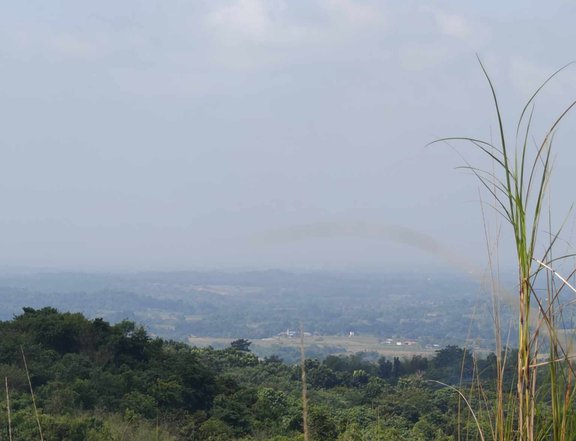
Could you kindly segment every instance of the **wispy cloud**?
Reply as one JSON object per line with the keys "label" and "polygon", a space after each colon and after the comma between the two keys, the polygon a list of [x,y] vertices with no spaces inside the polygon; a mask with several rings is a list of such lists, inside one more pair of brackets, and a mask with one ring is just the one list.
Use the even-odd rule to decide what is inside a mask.
{"label": "wispy cloud", "polygon": [[471,20],[469,15],[459,12],[449,11],[435,7],[426,6],[421,8],[421,11],[431,17],[436,34],[458,41],[472,45],[476,51],[488,43],[491,39],[491,30],[487,23],[481,19],[477,18]]}
{"label": "wispy cloud", "polygon": [[387,18],[385,3],[368,0],[311,0],[305,3],[282,0],[217,0],[211,3],[203,21],[206,33],[204,37],[211,41],[211,57],[218,64],[230,69],[251,70],[274,65],[288,65],[294,63],[312,63],[318,59],[352,57],[358,55],[344,49],[363,40],[369,46],[375,44],[374,34],[380,35],[387,32],[386,24]]}
{"label": "wispy cloud", "polygon": [[457,14],[441,12],[442,11],[435,11],[434,16],[436,24],[441,33],[447,36],[464,39],[470,37],[473,31],[469,22],[462,16]]}
{"label": "wispy cloud", "polygon": [[364,1],[350,0],[322,0],[320,3],[322,7],[329,15],[335,23],[346,26],[372,26],[377,25],[382,27],[385,23],[385,14],[382,2],[377,6],[376,4]]}
{"label": "wispy cloud", "polygon": [[307,13],[315,17],[315,20],[299,21],[296,4],[283,0],[235,0],[224,4],[217,3],[207,15],[206,22],[211,29],[228,42],[239,44],[244,42],[264,44],[279,44],[309,42],[318,39],[327,40],[334,37],[341,31],[353,29],[364,29],[368,26],[382,26],[384,22],[383,8],[370,2],[354,0],[315,0],[307,4]]}
{"label": "wispy cloud", "polygon": [[215,6],[208,14],[206,20],[209,29],[215,32],[217,37],[229,44],[238,45],[246,42],[259,44],[266,43],[289,43],[304,37],[307,32],[305,28],[289,21],[286,17],[287,4],[281,0],[264,1],[260,0],[236,0],[228,4]]}
{"label": "wispy cloud", "polygon": [[228,31],[246,37],[250,37],[258,39],[269,33],[272,26],[272,20],[266,7],[260,0],[238,0],[238,1],[213,10],[208,17],[208,23],[220,30]]}

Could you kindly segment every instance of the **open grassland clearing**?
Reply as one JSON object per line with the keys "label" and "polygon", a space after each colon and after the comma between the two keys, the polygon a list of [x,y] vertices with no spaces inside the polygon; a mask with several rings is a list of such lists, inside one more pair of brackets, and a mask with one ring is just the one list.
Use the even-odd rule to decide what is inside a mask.
{"label": "open grassland clearing", "polygon": [[[417,343],[397,345],[396,343],[388,345],[384,339],[371,336],[342,336],[328,335],[320,336],[314,335],[304,337],[304,343],[305,347],[309,347],[313,346],[327,349],[331,348],[338,349],[333,352],[344,353],[375,352],[380,355],[389,356],[403,356],[410,357],[414,355],[432,355],[437,348],[426,348]],[[298,348],[300,344],[300,338],[296,336],[291,338],[287,337],[272,337],[260,339],[251,339],[254,349],[263,348],[268,350],[276,348],[280,349],[287,348]],[[202,347],[212,346],[216,348],[226,347],[235,339],[227,338],[203,337],[196,337],[192,336],[188,338],[188,343],[193,346]]]}

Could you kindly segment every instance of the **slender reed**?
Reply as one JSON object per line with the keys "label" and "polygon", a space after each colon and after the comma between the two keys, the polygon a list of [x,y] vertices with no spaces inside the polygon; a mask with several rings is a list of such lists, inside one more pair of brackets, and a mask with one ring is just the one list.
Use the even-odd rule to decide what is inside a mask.
{"label": "slender reed", "polygon": [[123,430],[121,434],[120,441],[124,441],[125,438],[128,433],[128,431],[130,428],[130,426],[135,416],[133,413],[125,424]]}
{"label": "slender reed", "polygon": [[[490,246],[491,240],[491,235],[488,228],[488,223],[482,200],[482,195],[480,195],[480,205],[484,229],[485,242],[487,247],[488,263],[488,269],[490,277],[490,290],[492,294],[492,315],[494,323],[495,334],[496,368],[496,407],[492,432],[494,441],[505,441],[506,437],[506,428],[504,398],[504,368],[506,360],[502,345],[502,326],[500,314],[501,305],[499,299],[500,284],[497,271],[498,263],[494,261],[499,257],[496,252],[498,248],[499,236],[500,229],[498,226],[498,233],[495,237],[495,243],[493,247]],[[492,191],[496,191],[495,186]]]}
{"label": "slender reed", "polygon": [[33,389],[26,358],[25,353],[22,346],[20,346],[21,352],[22,357],[29,386],[31,396],[35,415],[36,420],[38,428],[40,439],[42,441],[44,441],[44,438],[39,415],[38,409],[36,403],[35,395]]}
{"label": "slender reed", "polygon": [[465,394],[460,391],[457,387],[435,380],[427,380],[429,381],[443,386],[452,390],[457,393],[459,397],[463,400],[467,407],[470,413],[473,418],[475,424],[478,431],[478,434],[481,440],[482,441],[486,441],[480,422],[470,402],[467,398]]}
{"label": "slender reed", "polygon": [[160,430],[159,423],[158,410],[157,412],[156,419],[155,436],[155,440],[158,441],[160,440]]}
{"label": "slender reed", "polygon": [[5,389],[7,408],[8,433],[9,437],[9,441],[13,441],[12,430],[11,413],[9,392],[8,379],[9,378],[5,377]]}
{"label": "slender reed", "polygon": [[301,366],[302,395],[303,429],[304,441],[309,441],[308,418],[308,409],[307,386],[305,362],[304,337],[304,330],[301,324],[300,331],[300,344]]}

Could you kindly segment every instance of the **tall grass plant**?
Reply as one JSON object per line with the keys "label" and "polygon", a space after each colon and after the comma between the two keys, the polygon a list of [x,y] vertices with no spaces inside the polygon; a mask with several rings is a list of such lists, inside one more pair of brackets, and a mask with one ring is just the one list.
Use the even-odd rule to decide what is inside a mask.
{"label": "tall grass plant", "polygon": [[[496,399],[490,419],[490,438],[499,441],[535,441],[546,440],[561,441],[576,440],[576,416],[574,410],[574,367],[566,343],[560,336],[563,308],[561,292],[568,289],[574,290],[568,279],[574,275],[572,271],[566,279],[554,269],[556,264],[571,256],[566,255],[556,256],[555,250],[563,227],[550,234],[551,215],[546,205],[552,168],[552,149],[554,134],[570,110],[576,105],[576,101],[563,110],[550,126],[540,141],[536,141],[533,133],[533,119],[536,99],[548,83],[568,66],[564,66],[547,78],[529,99],[522,110],[514,131],[514,137],[509,141],[495,87],[483,64],[479,59],[481,68],[489,86],[497,121],[497,138],[495,142],[468,137],[446,138],[434,142],[449,142],[462,141],[482,151],[492,163],[491,169],[484,169],[467,163],[463,168],[474,174],[489,195],[490,203],[508,224],[513,235],[516,253],[518,318],[517,322],[518,344],[515,395],[505,390],[504,371],[506,352],[502,350],[502,334],[498,316],[498,305],[495,304],[497,355]],[[541,284],[546,285],[545,296],[538,291]],[[480,432],[480,438],[484,439],[487,434]],[[541,352],[543,348],[548,352],[544,356]],[[493,283],[492,290],[498,289]],[[549,224],[546,229],[546,218]]]}

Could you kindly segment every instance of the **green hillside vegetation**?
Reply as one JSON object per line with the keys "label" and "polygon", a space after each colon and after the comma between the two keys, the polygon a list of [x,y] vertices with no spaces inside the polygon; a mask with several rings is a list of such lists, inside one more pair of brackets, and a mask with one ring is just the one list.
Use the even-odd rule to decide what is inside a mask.
{"label": "green hillside vegetation", "polygon": [[[255,440],[295,441],[302,439],[302,423],[300,366],[284,364],[277,356],[260,359],[251,353],[249,340],[236,340],[227,349],[195,348],[181,343],[153,338],[142,328],[128,321],[113,325],[101,319],[90,320],[77,313],[61,313],[52,307],[39,309],[27,308],[12,320],[0,322],[0,378],[8,383],[10,393],[2,398],[0,439],[9,439],[10,428],[14,440],[40,440],[22,352],[26,359],[38,410],[43,439],[69,441],[132,440]],[[362,354],[328,357],[322,361],[306,359],[309,399],[309,427],[312,440],[390,440],[439,441],[476,439],[477,433],[452,390],[431,380],[452,384],[464,383],[473,389],[482,381],[484,398],[492,393],[488,380],[495,375],[495,356],[475,360],[469,353],[455,345],[438,350],[431,359],[416,355],[408,359],[380,357],[376,362],[366,360]]]}

